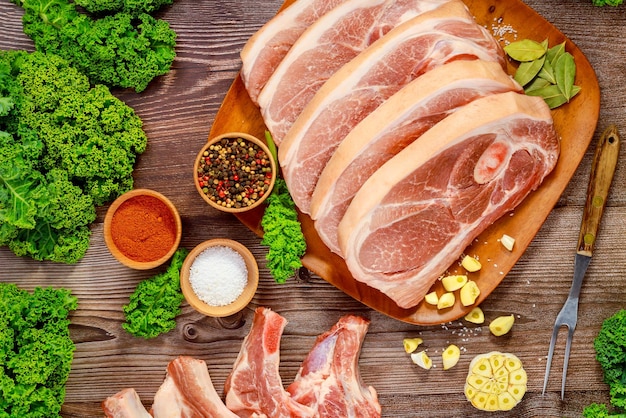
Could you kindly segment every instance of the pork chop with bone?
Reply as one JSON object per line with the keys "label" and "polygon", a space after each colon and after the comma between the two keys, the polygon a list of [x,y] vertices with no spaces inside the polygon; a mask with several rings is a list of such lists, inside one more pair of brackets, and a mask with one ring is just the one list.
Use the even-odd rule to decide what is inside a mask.
{"label": "pork chop with bone", "polygon": [[308,406],[303,405],[292,399],[289,393],[284,389],[279,371],[280,355],[279,349],[281,336],[287,323],[286,319],[268,308],[259,307],[255,311],[252,325],[248,334],[245,338],[232,370],[225,383],[226,406],[240,417],[295,418],[305,418],[314,416],[314,410]]}
{"label": "pork chop with bone", "polygon": [[549,108],[543,99],[513,92],[486,96],[472,102],[443,119],[379,168],[363,185],[354,197],[339,225],[338,233],[339,243],[347,265],[355,279],[383,292],[402,308],[411,308],[420,302],[431,286],[477,236],[502,215],[512,210],[533,190],[537,188],[556,165],[560,147]]}
{"label": "pork chop with bone", "polygon": [[315,344],[303,362],[293,383],[288,386],[287,391],[292,394],[293,399],[314,409],[316,418],[379,418],[381,414],[381,408],[374,388],[363,383],[360,375],[358,362],[363,341],[369,325],[369,321],[361,317],[353,315],[345,315],[328,331],[317,337]]}

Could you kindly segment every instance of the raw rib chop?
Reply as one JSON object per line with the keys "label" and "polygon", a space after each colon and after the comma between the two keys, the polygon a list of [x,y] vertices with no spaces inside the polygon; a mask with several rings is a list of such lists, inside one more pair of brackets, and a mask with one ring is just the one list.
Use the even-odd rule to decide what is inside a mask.
{"label": "raw rib chop", "polygon": [[403,308],[410,308],[419,303],[432,284],[460,255],[476,236],[505,213],[515,208],[532,190],[536,189],[558,161],[559,145],[550,111],[541,98],[510,92],[478,99],[446,117],[382,166],[368,179],[354,197],[339,226],[339,242],[349,269],[356,279],[383,292]]}
{"label": "raw rib chop", "polygon": [[352,130],[340,144],[322,172],[312,196],[311,213],[318,234],[331,250],[341,255],[337,238],[337,228],[354,195],[371,174],[379,167],[436,123],[458,108],[476,99],[490,94],[521,90],[520,86],[495,62],[475,61],[455,61],[432,70],[408,84],[377,108]]}
{"label": "raw rib chop", "polygon": [[241,75],[247,90],[252,100],[256,105],[258,95],[271,75],[300,35],[314,22],[320,17],[345,0],[297,0],[289,7],[279,13],[251,37],[245,45],[241,53],[242,64]]}
{"label": "raw rib chop", "polygon": [[279,158],[285,179],[294,201],[302,212],[310,214],[310,200],[319,176],[338,145],[354,126],[399,89],[422,74],[438,66],[455,60],[470,59],[480,59],[499,62],[504,66],[504,60],[501,48],[490,34],[475,22],[463,3],[454,1],[410,20],[395,28],[364,51],[334,74],[320,89],[293,125],[279,149]]}
{"label": "raw rib chop", "polygon": [[155,395],[151,412],[155,418],[237,418],[235,414],[228,410],[217,393],[213,385],[205,361],[185,356],[181,356],[168,363],[166,378]]}
{"label": "raw rib chop", "polygon": [[398,25],[426,11],[432,10],[451,0],[347,0],[320,18],[308,29],[297,40],[269,79],[258,97],[258,102],[266,125],[272,134],[274,142],[279,145],[292,124],[323,83],[345,64],[382,36]]}
{"label": "raw rib chop", "polygon": [[136,391],[132,388],[127,389],[124,389],[114,395],[109,397],[103,401],[102,406],[104,413],[107,418],[153,418],[144,407]]}
{"label": "raw rib chop", "polygon": [[358,363],[362,343],[369,325],[369,321],[358,316],[346,315],[339,320],[329,331],[319,336],[311,350],[303,362],[294,381],[287,389],[298,402],[309,406],[316,410],[316,417],[325,418],[365,418],[381,416],[381,407],[378,401],[377,394],[373,387],[365,387],[361,380]]}
{"label": "raw rib chop", "polygon": [[232,371],[225,383],[226,401],[227,407],[241,417],[266,417],[270,418],[295,417],[305,418],[312,417],[314,413],[312,409],[293,400],[283,386],[279,372],[280,352],[280,339],[287,322],[283,317],[267,308],[260,307],[255,310],[253,322],[249,334],[245,337],[239,354]]}

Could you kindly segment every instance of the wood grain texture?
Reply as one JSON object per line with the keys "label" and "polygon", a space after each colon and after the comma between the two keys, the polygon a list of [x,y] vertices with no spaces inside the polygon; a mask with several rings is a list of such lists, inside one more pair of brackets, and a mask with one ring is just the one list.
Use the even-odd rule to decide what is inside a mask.
{"label": "wood grain texture", "polygon": [[[70,288],[79,299],[79,308],[72,316],[71,334],[77,346],[62,413],[63,417],[102,417],[100,402],[124,387],[135,387],[148,407],[164,376],[166,363],[182,353],[205,360],[218,391],[231,368],[249,326],[253,307],[268,306],[289,320],[281,345],[281,372],[284,384],[289,384],[317,335],[331,327],[344,313],[356,313],[372,319],[359,364],[363,380],[377,389],[385,417],[486,417],[463,399],[462,386],[472,356],[495,349],[513,352],[521,358],[529,374],[529,390],[522,403],[510,413],[487,414],[491,417],[579,417],[583,406],[591,402],[606,402],[609,395],[591,345],[603,319],[626,305],[626,164],[620,159],[601,225],[593,257],[582,288],[579,321],[574,338],[564,401],[560,400],[560,380],[564,335],[560,336],[546,397],[540,394],[553,320],[565,300],[572,279],[574,257],[594,145],[587,150],[573,178],[524,254],[494,292],[481,305],[489,321],[498,315],[514,313],[517,320],[512,332],[504,337],[494,338],[485,327],[470,327],[458,320],[444,326],[417,326],[394,320],[361,304],[315,275],[308,279],[294,279],[283,285],[275,285],[264,264],[265,250],[258,237],[234,217],[213,211],[201,201],[192,183],[193,157],[206,141],[217,111],[240,67],[238,54],[248,37],[278,11],[282,0],[260,0],[252,3],[235,0],[178,0],[161,13],[179,33],[177,57],[171,72],[155,81],[141,94],[118,90],[114,93],[135,108],[144,121],[149,140],[148,150],[139,158],[135,174],[136,186],[152,188],[169,197],[180,211],[183,223],[182,247],[191,248],[206,239],[224,237],[235,239],[249,247],[259,262],[261,277],[258,292],[241,317],[218,320],[202,317],[185,304],[176,330],[153,340],[136,339],[121,330],[122,308],[138,282],[157,272],[132,271],[115,261],[103,244],[102,223],[106,207],[100,208],[93,228],[91,246],[85,258],[73,267],[18,258],[4,248],[0,249],[0,281],[13,282],[27,289],[45,285]],[[619,45],[626,22],[624,6],[597,8],[586,0],[527,0],[528,4],[564,33],[587,56],[597,75],[602,93],[599,122],[593,144],[607,125],[614,123],[623,133],[626,129],[626,53]],[[32,43],[21,31],[21,11],[7,0],[0,0],[0,49],[32,49]],[[413,365],[401,347],[403,337],[421,336],[437,367],[427,372]],[[439,353],[451,342],[465,348],[458,366],[443,372]]]}

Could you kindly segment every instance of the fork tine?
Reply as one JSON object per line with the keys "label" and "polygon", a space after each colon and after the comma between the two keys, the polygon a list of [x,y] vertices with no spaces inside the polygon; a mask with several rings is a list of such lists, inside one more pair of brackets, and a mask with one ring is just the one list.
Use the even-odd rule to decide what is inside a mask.
{"label": "fork tine", "polygon": [[564,396],[566,380],[568,365],[572,340],[574,331],[574,327],[568,327],[568,335],[567,335],[565,351],[564,356],[563,372],[562,379],[561,398],[563,401]]}
{"label": "fork tine", "polygon": [[545,395],[546,390],[550,372],[551,364],[556,342],[557,337],[560,326],[559,324],[555,324],[553,330],[547,359],[546,368],[543,387],[542,396]]}

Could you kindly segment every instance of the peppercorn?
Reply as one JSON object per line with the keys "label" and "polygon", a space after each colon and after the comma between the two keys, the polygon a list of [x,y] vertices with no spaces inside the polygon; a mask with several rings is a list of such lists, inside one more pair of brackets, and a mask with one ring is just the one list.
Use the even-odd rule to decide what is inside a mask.
{"label": "peppercorn", "polygon": [[240,208],[252,205],[267,192],[272,174],[269,156],[257,145],[242,138],[224,138],[220,141],[210,146],[199,159],[197,178],[198,183],[204,194],[211,200],[224,207],[233,208]]}

